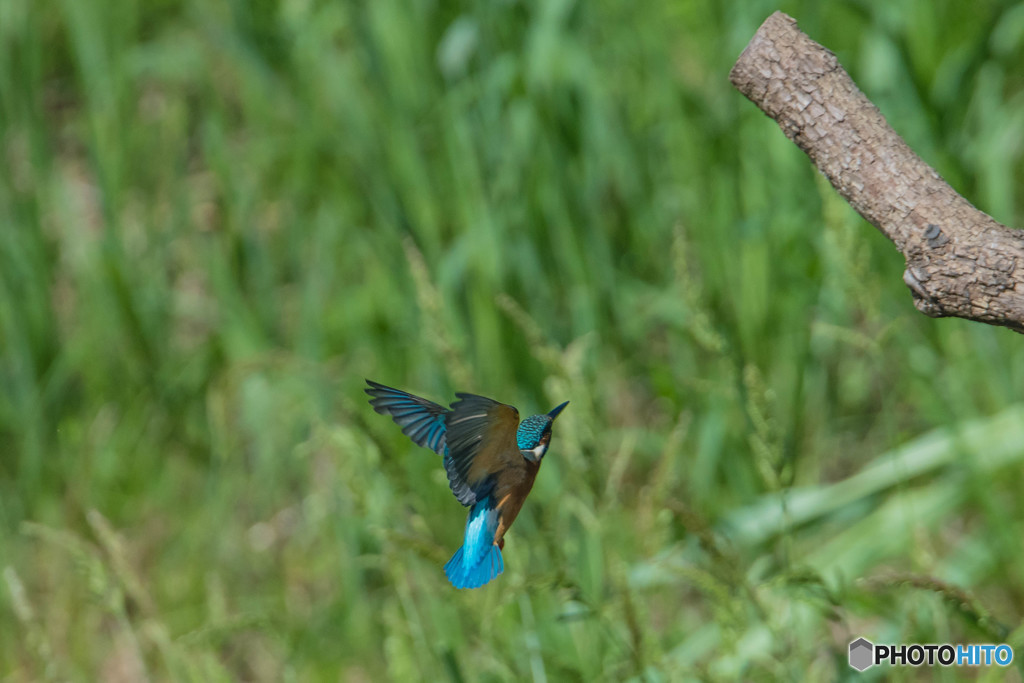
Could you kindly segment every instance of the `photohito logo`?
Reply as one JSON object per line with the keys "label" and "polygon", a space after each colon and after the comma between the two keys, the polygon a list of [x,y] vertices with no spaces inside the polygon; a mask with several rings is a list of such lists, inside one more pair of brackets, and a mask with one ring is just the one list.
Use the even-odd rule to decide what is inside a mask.
{"label": "photohito logo", "polygon": [[933,666],[937,664],[943,666],[1007,666],[1013,662],[1013,650],[1008,644],[956,644],[910,644],[906,645],[874,644],[861,636],[849,644],[849,666],[861,672],[876,664],[887,663],[893,666]]}

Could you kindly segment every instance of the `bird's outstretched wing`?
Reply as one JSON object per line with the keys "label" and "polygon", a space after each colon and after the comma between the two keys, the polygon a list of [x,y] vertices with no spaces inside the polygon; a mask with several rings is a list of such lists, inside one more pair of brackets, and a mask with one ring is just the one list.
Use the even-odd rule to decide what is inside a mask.
{"label": "bird's outstretched wing", "polygon": [[516,440],[516,432],[520,417],[516,408],[478,395],[459,393],[446,418],[448,453],[444,460],[450,486],[457,499],[467,507],[486,497],[495,484],[497,475],[512,468],[524,468],[524,461],[519,452]]}
{"label": "bird's outstretched wing", "polygon": [[408,393],[366,379],[369,388],[364,389],[372,398],[370,402],[376,412],[389,416],[402,428],[402,432],[418,445],[426,447],[443,456],[447,454],[446,431],[445,417],[451,411],[435,403]]}

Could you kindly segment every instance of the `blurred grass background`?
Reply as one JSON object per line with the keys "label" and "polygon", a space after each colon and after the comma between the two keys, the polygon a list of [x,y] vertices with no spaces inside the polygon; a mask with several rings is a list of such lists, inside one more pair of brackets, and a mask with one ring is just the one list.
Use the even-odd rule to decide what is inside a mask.
{"label": "blurred grass background", "polygon": [[[980,208],[1007,224],[1024,224],[1018,196],[1024,128],[1024,4],[946,0],[718,3],[709,0],[489,2],[268,0],[2,0],[0,10],[0,668],[2,680],[711,680],[844,678],[847,642],[1005,642],[1021,647],[1024,606],[1024,356],[1019,335],[959,320],[930,320],[914,311],[898,253],[835,195],[781,131],[728,85],[727,71],[763,19],[780,8],[833,51],[908,142]],[[457,389],[486,394],[533,413],[570,399],[531,499],[507,540],[505,575],[481,591],[454,591],[440,569],[460,542],[464,518],[435,455],[415,447],[365,403],[364,376],[446,402]],[[908,669],[889,673],[953,680],[964,672]]]}

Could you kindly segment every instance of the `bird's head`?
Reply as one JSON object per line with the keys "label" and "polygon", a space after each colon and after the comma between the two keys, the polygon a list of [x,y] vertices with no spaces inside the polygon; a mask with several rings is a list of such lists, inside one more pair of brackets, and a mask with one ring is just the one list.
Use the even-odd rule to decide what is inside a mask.
{"label": "bird's head", "polygon": [[550,443],[553,423],[558,414],[568,405],[568,400],[546,414],[530,416],[522,421],[518,427],[517,436],[518,446],[524,458],[532,462],[540,462],[544,455]]}

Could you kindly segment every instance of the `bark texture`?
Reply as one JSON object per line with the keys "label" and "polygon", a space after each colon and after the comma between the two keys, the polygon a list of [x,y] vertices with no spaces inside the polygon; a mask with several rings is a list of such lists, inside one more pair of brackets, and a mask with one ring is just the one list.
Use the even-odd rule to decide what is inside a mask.
{"label": "bark texture", "polygon": [[732,69],[730,79],[736,88],[779,124],[786,136],[799,146],[851,206],[890,239],[907,259],[904,278],[919,311],[933,317],[953,316],[1008,327],[1024,334],[1024,232],[1005,227],[971,205],[909,148],[841,67],[834,54],[801,32],[792,18],[778,11],[762,24]]}

